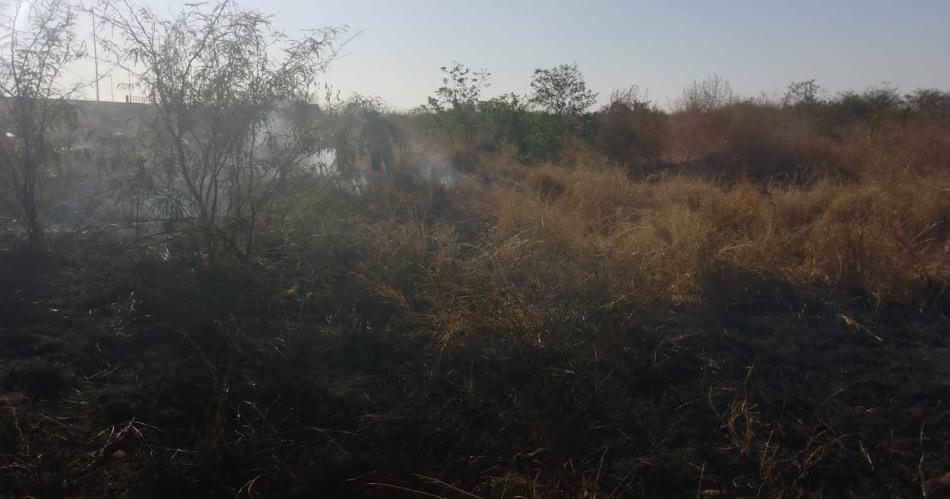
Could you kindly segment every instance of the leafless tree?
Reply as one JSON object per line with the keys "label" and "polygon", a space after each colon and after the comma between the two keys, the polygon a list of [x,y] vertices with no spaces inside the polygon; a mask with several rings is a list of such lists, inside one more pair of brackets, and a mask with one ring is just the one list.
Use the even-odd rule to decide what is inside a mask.
{"label": "leafless tree", "polygon": [[115,63],[127,69],[148,90],[155,113],[138,135],[137,158],[127,163],[135,166],[130,178],[146,190],[136,197],[146,211],[153,211],[200,235],[201,249],[210,260],[224,251],[246,259],[253,251],[260,222],[297,175],[303,174],[309,159],[327,146],[329,140],[316,123],[317,107],[310,103],[317,78],[335,57],[346,28],[326,28],[307,32],[293,39],[274,27],[272,18],[223,0],[206,8],[205,4],[189,5],[174,18],[164,19],[147,7],[137,7],[125,0],[101,2],[95,14],[115,30],[119,39],[103,44]]}
{"label": "leafless tree", "polygon": [[739,99],[731,87],[730,83],[718,74],[714,74],[701,81],[694,82],[684,89],[677,107],[682,111],[689,111],[706,112],[721,108],[736,103]]}
{"label": "leafless tree", "polygon": [[64,84],[64,74],[68,65],[83,57],[82,45],[76,35],[76,10],[64,0],[40,0],[35,2],[15,1],[9,14],[3,18],[2,49],[0,53],[0,157],[0,179],[6,187],[0,194],[0,200],[13,212],[27,234],[30,245],[35,250],[44,250],[43,182],[56,165],[61,134],[56,133],[75,116],[68,100],[80,87],[79,82],[69,86]]}

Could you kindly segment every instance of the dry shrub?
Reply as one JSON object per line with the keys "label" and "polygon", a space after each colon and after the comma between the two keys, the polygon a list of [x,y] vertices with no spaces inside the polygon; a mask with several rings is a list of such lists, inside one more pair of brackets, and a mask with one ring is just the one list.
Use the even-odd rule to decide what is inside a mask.
{"label": "dry shrub", "polygon": [[565,194],[567,189],[564,179],[560,178],[562,170],[555,167],[538,167],[532,169],[528,174],[525,180],[525,184],[532,190],[538,194],[543,201],[548,202],[553,201]]}
{"label": "dry shrub", "polygon": [[723,129],[723,152],[731,170],[727,173],[736,178],[749,178],[760,181],[777,181],[797,183],[805,183],[817,177],[826,177],[834,174],[834,166],[831,141],[818,136],[807,114],[797,113],[755,105],[744,105],[729,109],[729,125]]}
{"label": "dry shrub", "polygon": [[635,109],[626,103],[615,101],[604,110],[599,117],[597,140],[599,146],[609,158],[622,164],[630,165],[645,161],[657,161],[665,151],[667,139],[666,116],[661,112],[647,108]]}
{"label": "dry shrub", "polygon": [[676,303],[693,302],[698,298],[697,277],[700,273],[703,255],[709,236],[709,228],[703,224],[702,217],[685,206],[671,203],[643,216],[641,223],[629,227],[612,238],[605,274],[612,301],[629,307],[638,303]]}
{"label": "dry shrub", "polygon": [[843,176],[838,167],[834,141],[817,133],[811,116],[805,112],[791,111],[754,104],[741,104],[706,112],[692,111],[680,113],[671,117],[673,133],[671,149],[673,158],[692,163],[686,172],[710,178],[720,178],[734,181],[747,178],[762,182],[806,183],[819,178]]}
{"label": "dry shrub", "polygon": [[948,265],[949,249],[945,229],[950,198],[947,193],[930,183],[940,178],[910,180],[904,184],[869,184],[847,188],[838,187],[833,200],[809,228],[811,236],[803,248],[808,256],[807,274],[840,288],[866,292],[879,299],[909,302],[915,300],[922,287],[934,281],[946,283],[950,276]]}
{"label": "dry shrub", "polygon": [[607,161],[600,150],[593,144],[589,141],[574,137],[566,137],[557,157],[557,163],[558,167],[588,169],[598,169],[604,166]]}
{"label": "dry shrub", "polygon": [[[693,175],[710,179],[736,181],[747,178],[758,182],[809,185],[822,180],[855,181],[860,179],[902,181],[909,176],[936,174],[946,170],[950,151],[950,119],[942,115],[896,114],[871,121],[856,121],[828,128],[824,110],[808,108],[781,108],[755,103],[741,103],[713,109],[680,111],[666,117],[669,131],[665,156],[653,162],[660,171]],[[636,144],[633,132],[618,125],[617,131],[603,126],[600,146],[612,157],[633,149]]]}
{"label": "dry shrub", "polygon": [[870,180],[902,181],[910,176],[938,174],[947,170],[950,153],[950,119],[913,117],[906,120],[893,120],[878,124],[874,127],[863,123],[854,124],[842,130],[835,151],[837,162],[849,171],[852,176]]}
{"label": "dry shrub", "polygon": [[592,308],[624,305],[633,307],[671,301],[687,301],[696,298],[695,279],[704,245],[708,239],[708,229],[697,211],[699,194],[713,187],[709,184],[682,179],[672,188],[668,185],[653,186],[629,182],[621,170],[582,171],[548,168],[526,179],[527,185],[549,182],[573,186],[554,200],[528,198],[514,190],[497,194],[498,217],[494,235],[503,239],[516,238],[532,242],[533,261],[523,262],[521,268],[535,283],[545,286],[541,295],[557,297],[560,303],[583,301]]}
{"label": "dry shrub", "polygon": [[478,153],[474,147],[462,144],[455,144],[450,150],[448,154],[448,159],[453,166],[460,172],[471,173],[476,171],[479,162]]}
{"label": "dry shrub", "polygon": [[731,187],[709,192],[707,196],[701,200],[700,208],[708,225],[716,230],[718,237],[728,240],[760,235],[767,231],[767,223],[763,216],[769,209],[766,195],[762,188],[749,182],[744,182]]}
{"label": "dry shrub", "polygon": [[721,151],[723,147],[722,131],[729,123],[729,115],[725,110],[703,111],[694,110],[675,113],[668,118],[669,126],[669,142],[667,150],[667,158],[674,161],[689,162],[714,152]]}
{"label": "dry shrub", "polygon": [[900,147],[896,151],[898,158],[898,164],[904,163],[910,172],[916,174],[922,174],[946,172],[950,166],[950,117],[913,120],[905,126],[902,132]]}
{"label": "dry shrub", "polygon": [[[946,231],[942,232],[947,222],[949,196],[933,183],[937,178],[913,179],[904,184],[835,184],[826,182],[807,190],[785,187],[763,191],[740,186],[708,200],[704,207],[718,237],[716,257],[742,269],[779,276],[794,284],[823,284],[846,291],[866,294],[878,300],[911,303],[930,298],[919,295],[935,282],[946,283],[950,277]],[[746,205],[749,211],[734,209]]]}
{"label": "dry shrub", "polygon": [[319,275],[328,280],[319,295],[345,309],[356,308],[367,321],[431,334],[444,341],[463,341],[472,334],[500,334],[502,339],[534,337],[607,310],[623,310],[628,318],[671,305],[708,303],[716,310],[740,302],[781,301],[786,295],[783,286],[821,286],[881,301],[915,304],[932,301],[934,290],[950,281],[950,194],[947,174],[910,178],[902,183],[838,183],[825,179],[806,189],[790,185],[765,186],[747,181],[723,185],[692,177],[674,177],[654,183],[631,181],[621,168],[578,169],[546,165],[526,167],[496,165],[511,181],[483,184],[462,182],[443,190],[417,185],[409,190],[383,183],[363,193],[363,211],[336,218],[326,215],[314,230],[325,235],[308,239]]}
{"label": "dry shrub", "polygon": [[[584,241],[560,246],[576,253],[577,261],[609,254],[595,270],[609,285],[611,299],[635,297],[676,302],[693,300],[702,294],[704,266],[724,264],[749,272],[775,276],[796,285],[823,284],[851,292],[859,291],[880,300],[913,303],[924,288],[949,280],[947,233],[950,192],[940,186],[948,185],[946,175],[910,179],[901,184],[842,184],[826,181],[805,190],[790,186],[766,188],[747,182],[722,187],[699,180],[676,178],[656,184],[630,182],[606,172],[574,172],[570,178],[560,180],[574,186],[555,203],[561,220],[547,238]],[[585,256],[592,244],[594,257]]]}

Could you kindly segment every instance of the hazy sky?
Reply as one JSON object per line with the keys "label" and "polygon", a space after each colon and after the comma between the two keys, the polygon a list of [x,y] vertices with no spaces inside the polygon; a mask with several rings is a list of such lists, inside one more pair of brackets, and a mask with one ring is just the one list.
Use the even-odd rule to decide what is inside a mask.
{"label": "hazy sky", "polygon": [[[473,68],[487,68],[492,74],[489,95],[528,91],[532,69],[576,61],[593,89],[605,97],[611,90],[637,84],[662,105],[675,98],[687,84],[716,72],[731,82],[733,89],[744,95],[780,94],[790,81],[813,78],[832,92],[890,82],[905,91],[920,87],[950,88],[950,0],[885,1],[881,0],[735,1],[576,1],[347,0],[244,0],[243,5],[278,15],[276,22],[291,32],[305,28],[348,24],[358,35],[347,47],[326,78],[339,90],[381,97],[400,110],[420,106],[440,83],[439,67],[457,60]],[[152,2],[159,11],[168,11],[168,2]]]}

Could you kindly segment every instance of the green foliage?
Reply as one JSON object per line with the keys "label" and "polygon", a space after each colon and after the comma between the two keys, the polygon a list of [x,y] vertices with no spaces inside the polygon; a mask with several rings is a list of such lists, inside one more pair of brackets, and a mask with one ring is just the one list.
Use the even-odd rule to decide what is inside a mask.
{"label": "green foliage", "polygon": [[428,100],[427,110],[435,113],[438,119],[440,129],[450,137],[463,138],[466,142],[470,141],[478,126],[478,109],[479,101],[482,91],[490,85],[487,81],[490,73],[483,69],[475,71],[458,62],[453,62],[451,66],[444,66],[440,68],[443,74],[442,84]]}
{"label": "green foliage", "polygon": [[858,124],[868,125],[873,129],[886,120],[899,118],[903,113],[905,108],[902,98],[894,87],[874,87],[862,92],[846,91],[839,94],[835,98],[810,107],[816,120],[815,125],[818,132],[823,135],[837,136],[847,127]]}
{"label": "green foliage", "polygon": [[524,125],[513,142],[520,158],[529,162],[546,161],[552,161],[557,157],[564,145],[566,136],[560,122],[556,117],[549,114],[530,112],[524,115]]}
{"label": "green foliage", "polygon": [[905,105],[909,111],[926,115],[935,116],[946,116],[950,115],[950,92],[933,89],[917,89],[912,93],[904,96]]}
{"label": "green foliage", "polygon": [[443,85],[422,109],[433,114],[433,124],[439,133],[452,140],[461,140],[470,148],[488,151],[513,150],[521,161],[532,162],[551,160],[557,157],[565,140],[561,119],[548,113],[531,110],[530,100],[512,93],[486,100],[479,100],[482,90],[488,86],[487,78],[490,74],[483,70],[475,72],[458,63],[440,69],[444,72]]}
{"label": "green foliage", "polygon": [[589,90],[583,77],[576,64],[562,64],[548,69],[536,68],[531,82],[532,92],[530,102],[545,111],[561,116],[574,116],[579,115],[588,109],[596,102],[597,94]]}
{"label": "green foliage", "polygon": [[480,123],[483,130],[483,139],[489,143],[499,145],[509,140],[523,126],[524,118],[528,111],[526,103],[523,98],[515,94],[511,93],[482,102],[479,106],[481,117]]}
{"label": "green foliage", "polygon": [[820,96],[822,89],[814,79],[808,79],[791,83],[787,88],[786,92],[782,99],[782,105],[786,107],[798,107],[805,106],[812,107],[822,103]]}
{"label": "green foliage", "polygon": [[440,111],[451,108],[473,107],[477,104],[482,90],[490,85],[487,81],[490,73],[483,69],[475,71],[456,61],[450,67],[444,66],[439,69],[443,72],[443,85],[436,91],[435,95],[428,98],[428,104],[433,110]]}
{"label": "green foliage", "polygon": [[838,100],[833,103],[834,110],[837,115],[846,120],[870,120],[881,117],[886,114],[896,114],[902,108],[902,99],[895,87],[880,87],[869,89],[862,93],[848,91],[841,94]]}
{"label": "green foliage", "polygon": [[548,114],[531,111],[524,99],[514,94],[509,94],[484,102],[480,105],[482,138],[487,149],[496,150],[506,147],[511,147],[522,161],[534,162],[554,159],[560,151],[564,141],[563,135],[558,119]]}

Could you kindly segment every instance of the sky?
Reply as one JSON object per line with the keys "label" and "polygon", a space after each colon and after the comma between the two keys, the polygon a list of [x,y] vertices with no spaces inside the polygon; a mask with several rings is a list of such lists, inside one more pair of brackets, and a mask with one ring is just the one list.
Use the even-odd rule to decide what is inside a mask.
{"label": "sky", "polygon": [[[692,1],[530,0],[486,1],[436,0],[242,0],[244,6],[275,14],[275,23],[292,33],[309,28],[347,24],[355,35],[324,79],[345,95],[352,93],[380,97],[396,109],[407,110],[423,104],[440,84],[440,67],[458,61],[475,69],[485,68],[492,74],[486,96],[529,92],[532,69],[576,62],[591,88],[605,100],[612,90],[636,85],[647,90],[650,98],[662,106],[673,102],[687,85],[715,73],[729,81],[734,91],[746,96],[781,95],[789,82],[813,78],[831,94],[888,84],[907,91],[923,87],[950,90],[950,0],[885,1],[881,0]],[[124,91],[115,90],[105,81],[100,96],[120,100]],[[150,1],[160,13],[175,9],[169,1]]]}

